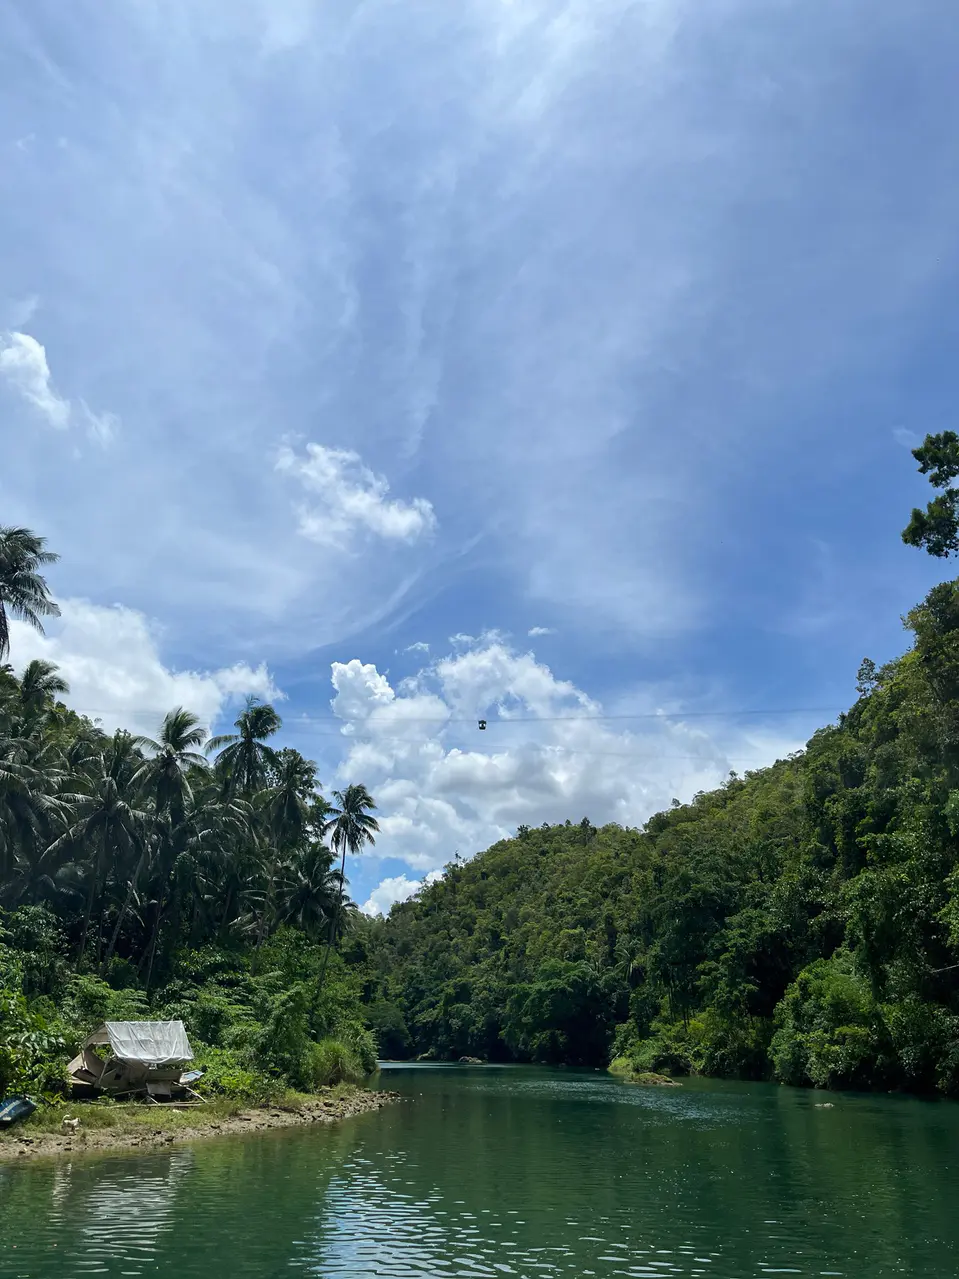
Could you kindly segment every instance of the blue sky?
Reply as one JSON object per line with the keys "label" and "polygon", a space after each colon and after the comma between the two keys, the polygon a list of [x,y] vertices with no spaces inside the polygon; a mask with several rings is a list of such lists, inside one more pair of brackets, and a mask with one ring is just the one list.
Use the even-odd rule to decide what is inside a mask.
{"label": "blue sky", "polygon": [[386,906],[457,852],[467,856],[522,821],[631,820],[795,747],[850,698],[860,658],[887,659],[905,645],[899,617],[945,570],[898,540],[911,506],[927,497],[908,451],[927,431],[955,426],[959,162],[953,140],[959,32],[951,5],[831,0],[465,0],[461,3],[307,0],[11,0],[0,15],[0,521],[36,527],[63,556],[51,579],[64,615],[43,640],[17,629],[13,661],[50,655],[71,679],[74,703],[105,722],[147,728],[180,700],[222,726],[247,692],[280,697],[286,738],[317,760],[327,786],[363,779],[379,798],[383,830],[375,855],[350,869],[354,895],[370,909]]}

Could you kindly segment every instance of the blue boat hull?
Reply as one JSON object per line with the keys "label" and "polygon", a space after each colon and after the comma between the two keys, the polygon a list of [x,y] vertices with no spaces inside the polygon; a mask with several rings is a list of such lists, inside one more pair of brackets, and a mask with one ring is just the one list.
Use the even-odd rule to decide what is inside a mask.
{"label": "blue boat hull", "polygon": [[30,1116],[37,1108],[36,1103],[25,1097],[12,1097],[0,1102],[0,1126],[8,1127]]}

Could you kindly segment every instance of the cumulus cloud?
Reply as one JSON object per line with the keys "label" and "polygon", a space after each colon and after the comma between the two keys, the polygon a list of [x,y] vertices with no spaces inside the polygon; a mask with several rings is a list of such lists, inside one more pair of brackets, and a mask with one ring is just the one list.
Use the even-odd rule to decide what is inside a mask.
{"label": "cumulus cloud", "polygon": [[289,447],[282,448],[277,461],[277,470],[299,480],[304,489],[321,500],[315,505],[301,503],[298,507],[300,533],[312,541],[331,546],[345,545],[358,533],[366,533],[388,541],[412,542],[436,529],[436,519],[431,502],[418,496],[409,501],[388,498],[390,488],[386,479],[366,467],[357,453],[311,443],[306,446],[305,455],[298,455]]}
{"label": "cumulus cloud", "polygon": [[422,641],[418,641],[406,647],[403,651],[406,653],[419,653],[424,655],[428,655],[430,651],[430,646],[428,642]]}
{"label": "cumulus cloud", "polygon": [[442,873],[435,870],[419,880],[411,880],[404,874],[386,878],[380,882],[360,908],[366,915],[387,915],[394,904],[407,900],[418,892],[427,884],[434,882]]}
{"label": "cumulus cloud", "polygon": [[45,348],[37,339],[26,333],[14,330],[0,334],[0,375],[56,429],[64,430],[78,419],[84,423],[91,438],[104,445],[113,438],[119,424],[118,416],[110,413],[96,413],[81,399],[75,405],[55,391]]}
{"label": "cumulus cloud", "polygon": [[539,626],[535,626],[530,628],[527,633],[529,637],[539,637],[551,635],[555,633],[553,628]]}
{"label": "cumulus cloud", "polygon": [[[429,871],[444,865],[457,850],[467,856],[512,832],[519,825],[588,817],[597,824],[612,821],[636,825],[671,802],[719,784],[731,771],[760,766],[801,747],[803,738],[784,729],[741,728],[718,717],[707,730],[700,721],[685,722],[654,689],[635,695],[628,712],[636,719],[604,718],[604,707],[570,682],[558,678],[547,666],[497,640],[436,660],[396,690],[374,665],[354,660],[332,665],[333,709],[348,745],[338,771],[344,782],[361,776],[379,801],[381,833],[372,856],[399,858],[414,870]],[[488,729],[480,733],[476,721],[485,717]]]}
{"label": "cumulus cloud", "polygon": [[47,624],[47,634],[42,636],[22,622],[11,622],[11,660],[18,671],[35,657],[56,663],[72,689],[66,700],[71,707],[99,721],[108,732],[120,728],[153,736],[165,713],[180,704],[195,713],[208,729],[229,705],[250,694],[271,700],[281,696],[264,664],[254,668],[243,662],[214,670],[174,670],[164,664],[159,653],[157,627],[141,612],[118,605],[106,607],[81,599],[60,600],[61,618]]}

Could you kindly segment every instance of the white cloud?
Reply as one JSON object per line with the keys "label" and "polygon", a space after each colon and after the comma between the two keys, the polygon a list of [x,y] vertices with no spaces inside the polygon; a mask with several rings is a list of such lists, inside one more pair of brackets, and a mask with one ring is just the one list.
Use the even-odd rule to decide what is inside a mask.
{"label": "white cloud", "polygon": [[430,651],[430,646],[428,642],[422,641],[417,641],[408,646],[404,649],[404,653],[420,653],[424,655],[428,655]]}
{"label": "white cloud", "polygon": [[[13,330],[0,334],[0,374],[17,392],[40,412],[51,426],[64,431],[77,417],[86,424],[88,435],[102,445],[109,444],[119,427],[119,417],[109,412],[97,414],[81,399],[75,406],[54,389],[45,348],[36,338],[24,332]],[[25,306],[35,308],[36,300],[31,298]]]}
{"label": "white cloud", "polygon": [[539,637],[551,635],[555,633],[553,628],[539,626],[535,626],[530,628],[527,633],[529,637]]}
{"label": "white cloud", "polygon": [[13,331],[0,336],[0,374],[57,429],[64,429],[70,424],[71,404],[54,391],[45,347],[29,334]]}
{"label": "white cloud", "polygon": [[405,874],[386,878],[374,889],[367,900],[360,908],[366,915],[386,915],[395,903],[405,901],[417,893],[426,883],[431,882],[437,877],[436,873],[432,873],[423,880],[410,880]]}
{"label": "white cloud", "polygon": [[427,885],[437,881],[442,875],[442,871],[435,870],[428,873],[423,879],[411,880],[404,874],[386,878],[380,882],[360,908],[362,912],[368,915],[387,915],[394,904],[407,900]]}
{"label": "white cloud", "polygon": [[287,446],[281,448],[276,469],[298,479],[306,490],[321,499],[318,506],[298,506],[300,532],[312,541],[331,546],[343,546],[357,533],[364,532],[389,541],[412,542],[436,529],[436,518],[431,504],[427,499],[417,497],[408,502],[389,498],[389,482],[365,466],[357,453],[311,443],[306,446],[305,456],[300,456]]}
{"label": "white cloud", "polygon": [[99,444],[105,446],[112,442],[119,428],[120,422],[118,415],[108,412],[96,413],[89,408],[84,401],[80,401],[80,411],[86,424],[88,436]]}
{"label": "white cloud", "polygon": [[[7,517],[39,529],[64,556],[56,577],[63,594],[122,600],[163,621],[185,664],[219,666],[240,656],[293,662],[429,604],[418,633],[478,632],[487,600],[516,631],[541,608],[593,692],[624,669],[589,655],[632,654],[668,674],[707,662],[706,678],[747,679],[738,624],[783,610],[766,592],[809,572],[804,562],[783,574],[781,552],[807,524],[832,443],[815,422],[844,420],[841,465],[868,470],[866,491],[885,491],[903,465],[874,415],[858,411],[882,369],[881,399],[900,420],[914,401],[902,372],[924,334],[941,328],[942,282],[956,268],[959,183],[943,159],[959,90],[943,59],[932,62],[893,132],[861,104],[875,99],[877,70],[891,47],[912,67],[952,38],[947,8],[877,1],[858,28],[848,6],[750,0],[604,0],[326,5],[310,0],[164,0],[164,5],[73,0],[69,66],[58,58],[56,6],[32,4],[3,29],[12,73],[0,82],[0,112],[40,139],[71,138],[37,164],[22,156],[0,243],[4,296],[43,298],[42,324],[27,305],[0,314],[0,327],[47,343],[15,355],[15,377],[70,408],[74,430],[110,431],[103,414],[86,422],[78,405],[115,405],[134,426],[116,448],[76,460],[41,431],[4,423],[0,484]],[[845,506],[823,517],[850,550],[829,590],[847,596],[879,544]],[[764,664],[796,672],[804,702],[834,676],[830,657],[805,666],[782,644]],[[889,569],[888,646],[922,567],[918,556]],[[315,458],[298,443],[286,474],[272,467],[283,433],[350,449],[327,452],[316,490]],[[760,492],[770,523],[753,537],[742,495]],[[679,629],[717,621],[691,654]],[[776,496],[797,459],[809,467]],[[859,611],[875,636],[875,600]],[[351,555],[325,553],[329,540],[350,544]],[[299,536],[291,497],[306,504]],[[501,753],[492,728],[483,749]]]}
{"label": "white cloud", "polygon": [[[709,727],[669,716],[655,689],[636,695],[624,713],[636,714],[636,720],[602,719],[604,707],[529,655],[517,653],[499,640],[437,660],[397,692],[375,666],[355,660],[332,665],[333,708],[349,744],[337,774],[344,781],[362,778],[379,801],[381,832],[372,857],[398,858],[417,871],[431,871],[445,864],[457,851],[468,857],[521,825],[589,817],[595,823],[639,824],[671,801],[717,785],[732,771],[761,766],[802,746],[804,738],[779,729],[742,728],[719,717]],[[385,895],[412,882],[403,876],[389,880]],[[486,732],[479,732],[476,721],[480,714],[489,721]]]}
{"label": "white cloud", "polygon": [[280,696],[265,665],[254,668],[244,662],[210,671],[175,670],[165,666],[159,654],[157,627],[141,613],[119,605],[105,607],[80,599],[60,600],[61,617],[46,624],[45,637],[18,620],[11,623],[11,661],[18,671],[35,657],[57,663],[71,690],[66,700],[71,707],[100,721],[108,732],[120,727],[153,736],[165,713],[180,704],[198,715],[204,725],[210,727],[230,704],[249,694],[275,700]]}

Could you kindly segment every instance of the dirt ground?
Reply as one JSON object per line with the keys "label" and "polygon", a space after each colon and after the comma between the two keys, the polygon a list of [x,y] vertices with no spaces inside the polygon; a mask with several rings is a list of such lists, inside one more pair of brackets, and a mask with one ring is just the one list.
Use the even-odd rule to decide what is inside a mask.
{"label": "dirt ground", "polygon": [[61,1129],[59,1114],[36,1117],[0,1135],[0,1160],[9,1161],[26,1157],[72,1155],[103,1150],[162,1147],[223,1135],[332,1122],[375,1110],[399,1100],[396,1094],[341,1087],[310,1096],[300,1095],[278,1103],[248,1109],[217,1101],[198,1109],[177,1110],[164,1106],[131,1105],[104,1107],[64,1104],[63,1115],[81,1119],[77,1129]]}

